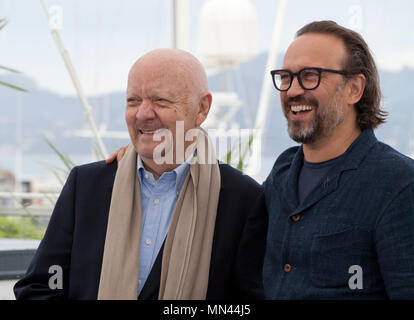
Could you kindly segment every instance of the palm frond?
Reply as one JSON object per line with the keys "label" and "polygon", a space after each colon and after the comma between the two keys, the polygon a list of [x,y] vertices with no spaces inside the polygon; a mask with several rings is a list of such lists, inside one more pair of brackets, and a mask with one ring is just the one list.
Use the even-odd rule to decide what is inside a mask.
{"label": "palm frond", "polygon": [[0,69],[1,69],[12,72],[16,73],[20,73],[20,71],[18,71],[18,70],[7,67],[0,65]]}
{"label": "palm frond", "polygon": [[1,30],[6,26],[8,22],[6,18],[0,18],[0,30]]}
{"label": "palm frond", "polygon": [[[8,87],[12,89],[24,92],[27,92],[28,90],[6,82],[0,81],[0,85]],[[6,26],[8,22],[6,18],[0,18],[0,30],[1,30]],[[10,71],[8,72],[20,73],[19,71],[11,68],[0,65],[0,69],[3,70]]]}
{"label": "palm frond", "polygon": [[247,152],[250,150],[252,142],[253,142],[255,136],[251,135],[249,136],[249,140],[247,144],[245,144],[243,152],[239,160],[239,162],[237,168],[238,170],[243,171],[244,165],[244,160],[247,155]]}
{"label": "palm frond", "polygon": [[59,151],[48,138],[44,136],[43,138],[44,138],[46,142],[51,148],[58,156],[64,164],[68,170],[69,172],[75,165],[75,164],[70,158]]}
{"label": "palm frond", "polygon": [[24,92],[28,92],[29,91],[25,89],[17,86],[13,85],[12,84],[1,81],[0,80],[0,85],[2,85],[16,90]]}

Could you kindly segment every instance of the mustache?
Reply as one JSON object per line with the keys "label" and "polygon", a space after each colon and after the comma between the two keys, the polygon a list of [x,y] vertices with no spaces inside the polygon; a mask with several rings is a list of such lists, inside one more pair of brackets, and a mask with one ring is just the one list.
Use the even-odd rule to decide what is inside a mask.
{"label": "mustache", "polygon": [[135,129],[138,130],[142,130],[146,131],[147,130],[152,131],[150,130],[162,129],[166,127],[161,123],[159,122],[147,121],[149,122],[143,121],[137,121],[135,124]]}
{"label": "mustache", "polygon": [[300,96],[294,96],[296,97],[291,97],[287,98],[284,104],[285,108],[290,107],[288,106],[292,103],[298,103],[306,105],[309,105],[317,107],[318,105],[318,103],[316,99],[312,97]]}

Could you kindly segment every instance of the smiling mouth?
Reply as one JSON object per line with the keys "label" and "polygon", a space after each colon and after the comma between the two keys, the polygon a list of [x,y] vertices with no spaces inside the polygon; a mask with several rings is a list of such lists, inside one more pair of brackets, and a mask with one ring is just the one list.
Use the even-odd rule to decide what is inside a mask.
{"label": "smiling mouth", "polygon": [[138,129],[139,133],[143,134],[147,134],[148,135],[154,134],[160,131],[161,130],[163,129],[161,127],[160,129],[150,130],[146,130]]}
{"label": "smiling mouth", "polygon": [[290,106],[290,109],[294,115],[305,112],[309,112],[309,111],[313,110],[313,107],[309,105],[293,105],[295,106]]}

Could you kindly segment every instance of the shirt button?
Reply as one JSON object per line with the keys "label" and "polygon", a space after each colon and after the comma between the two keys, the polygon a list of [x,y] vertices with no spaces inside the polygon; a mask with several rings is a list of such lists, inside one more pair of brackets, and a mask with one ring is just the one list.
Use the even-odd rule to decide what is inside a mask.
{"label": "shirt button", "polygon": [[146,173],[144,177],[147,179],[149,178],[149,175],[147,174]]}
{"label": "shirt button", "polygon": [[141,280],[139,278],[138,282],[139,286],[141,284]]}
{"label": "shirt button", "polygon": [[301,219],[301,215],[300,214],[296,214],[292,216],[291,219],[292,221],[297,222]]}
{"label": "shirt button", "polygon": [[149,239],[148,239],[144,242],[148,245],[152,244],[151,243],[151,240]]}
{"label": "shirt button", "polygon": [[155,199],[154,202],[154,204],[158,204],[159,203],[159,199]]}
{"label": "shirt button", "polygon": [[292,268],[290,264],[285,264],[283,268],[285,272],[290,272]]}

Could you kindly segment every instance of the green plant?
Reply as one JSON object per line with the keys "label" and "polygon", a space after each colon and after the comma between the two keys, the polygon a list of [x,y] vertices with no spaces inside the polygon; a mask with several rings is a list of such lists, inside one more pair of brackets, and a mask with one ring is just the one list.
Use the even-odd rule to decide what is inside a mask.
{"label": "green plant", "polygon": [[69,174],[69,173],[76,164],[66,155],[59,151],[55,145],[45,136],[43,138],[51,149],[53,150],[62,162],[66,168],[64,169],[56,167],[49,167],[49,168],[58,180],[62,185],[63,186]]}
{"label": "green plant", "polygon": [[[20,217],[6,216],[7,212],[3,212],[4,216],[0,216],[0,238],[19,238],[42,239],[45,231],[45,226],[41,226],[35,216],[31,213],[30,206],[26,205],[20,203],[19,199],[12,197],[21,207],[21,209],[27,213],[28,217]],[[58,156],[65,165],[67,169],[58,168],[56,167],[50,168],[62,185],[64,184],[69,172],[75,164],[65,155],[56,148],[51,141],[44,137],[46,142]],[[53,206],[56,202],[45,194],[44,193],[45,198],[49,200]]]}
{"label": "green plant", "polygon": [[[0,81],[0,85],[6,86],[13,89],[24,92],[27,92],[27,90],[23,88],[19,87],[3,81]],[[1,30],[6,26],[8,22],[7,19],[3,18],[0,18],[0,30]],[[20,72],[14,69],[10,68],[0,65],[0,69],[15,73],[20,73]]]}
{"label": "green plant", "polygon": [[239,138],[232,147],[230,151],[226,154],[224,162],[228,164],[231,164],[232,160],[232,155],[236,148],[239,148],[239,150],[242,150],[237,166],[238,170],[243,172],[244,168],[244,160],[247,155],[247,154],[250,149],[254,139],[254,135],[249,135],[249,139],[248,142],[243,145],[241,145],[241,139]]}
{"label": "green plant", "polygon": [[38,239],[42,239],[45,231],[44,228],[40,228],[35,226],[32,221],[30,217],[18,217],[4,216],[0,216],[0,238],[19,238]]}
{"label": "green plant", "polygon": [[[0,216],[0,237],[5,238],[21,238],[42,239],[43,235],[45,231],[44,228],[36,226],[36,219],[30,214],[30,210],[26,206],[22,205],[22,209],[28,213],[29,217],[23,217]],[[27,92],[27,90],[23,88],[17,86],[0,80],[0,85],[5,86],[18,91]],[[17,73],[21,73],[14,69],[0,65],[0,70],[4,70],[10,72]],[[7,25],[8,21],[4,18],[0,18],[0,31]]]}

